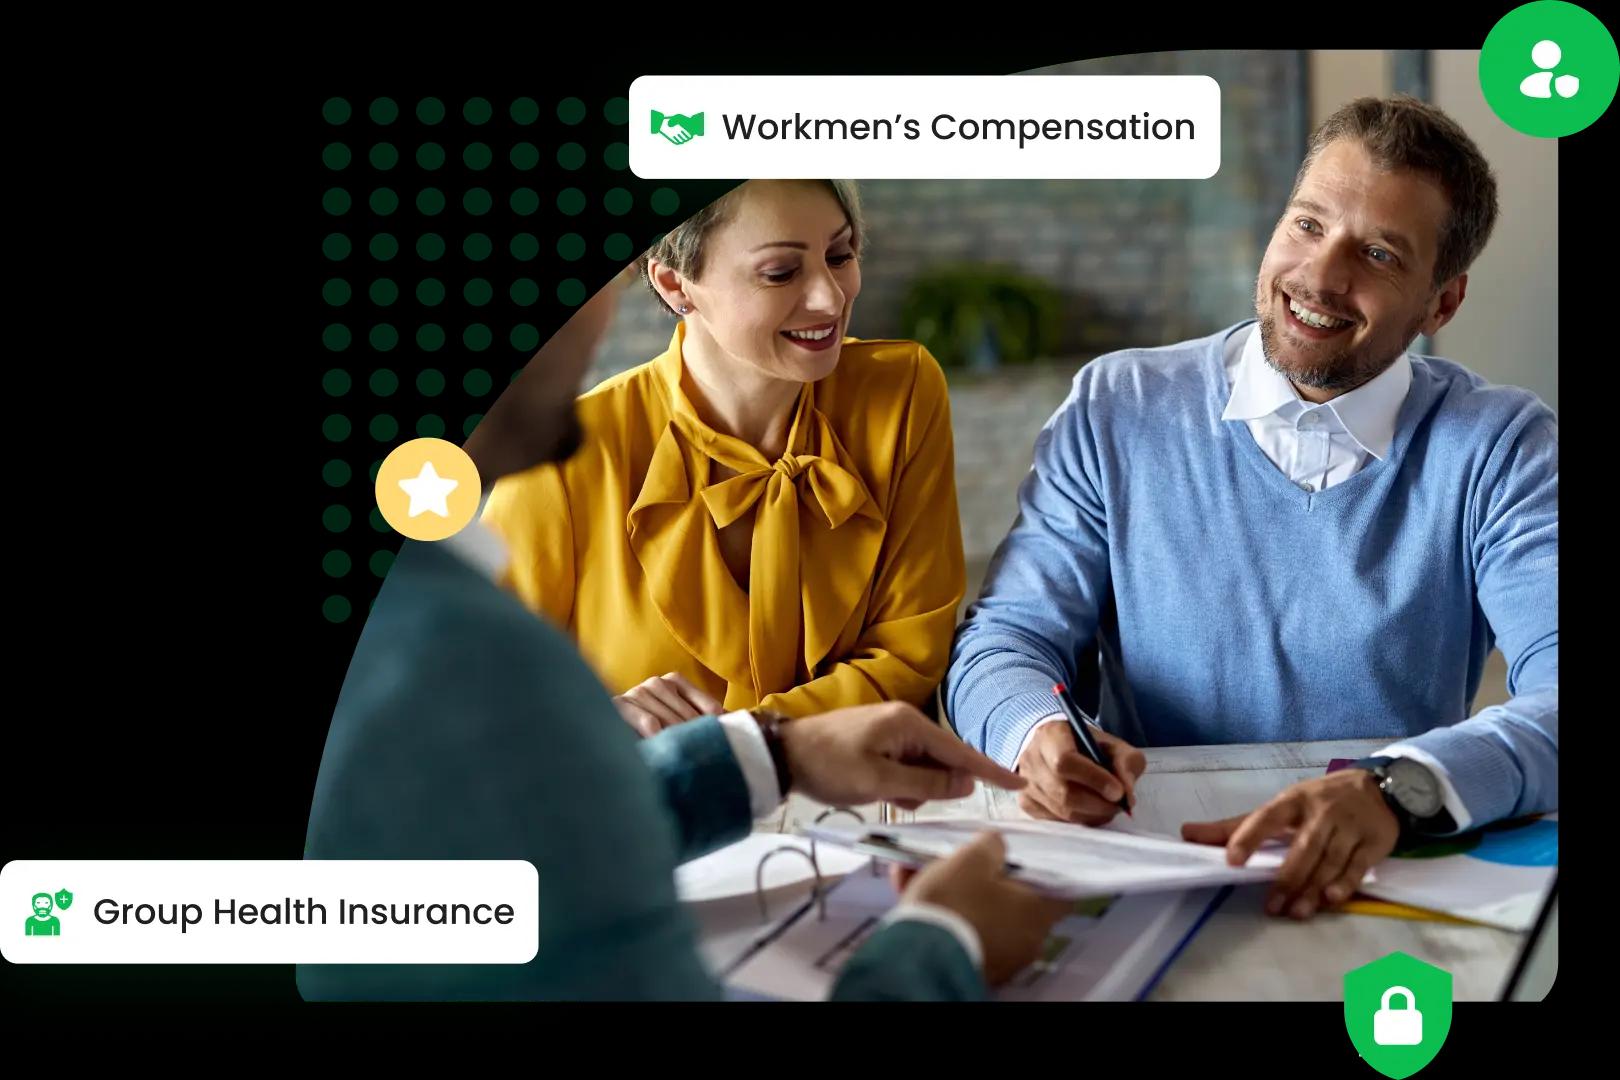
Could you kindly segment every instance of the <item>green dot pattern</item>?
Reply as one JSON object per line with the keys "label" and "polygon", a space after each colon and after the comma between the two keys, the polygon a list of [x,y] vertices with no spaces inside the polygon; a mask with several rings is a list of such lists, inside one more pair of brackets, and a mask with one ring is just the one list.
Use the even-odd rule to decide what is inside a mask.
{"label": "green dot pattern", "polygon": [[533,188],[523,187],[513,191],[509,199],[509,204],[513,212],[522,216],[528,216],[533,214],[539,209],[540,203],[539,195]]}
{"label": "green dot pattern", "polygon": [[521,307],[529,307],[536,303],[539,298],[540,293],[538,284],[534,280],[527,278],[519,278],[513,282],[509,289],[509,294],[513,303]]}
{"label": "green dot pattern", "polygon": [[318,366],[307,375],[318,410],[309,421],[317,432],[321,523],[310,527],[322,546],[306,556],[323,587],[304,602],[320,605],[321,621],[352,646],[400,541],[375,508],[375,478],[385,455],[410,438],[465,439],[542,343],[581,303],[665,231],[733,186],[722,182],[644,182],[629,171],[630,110],[619,79],[598,78],[555,96],[502,94],[485,86],[351,84],[340,94],[318,95],[308,107],[312,185],[299,199],[312,221],[309,259],[320,275],[307,286],[320,315],[303,332],[319,336]]}
{"label": "green dot pattern", "polygon": [[526,172],[535,169],[540,159],[540,152],[534,144],[526,142],[521,142],[512,147],[510,154],[510,160],[513,167]]}
{"label": "green dot pattern", "polygon": [[581,190],[571,187],[559,192],[556,202],[558,211],[566,216],[573,217],[577,216],[585,210],[588,204],[587,198]]}

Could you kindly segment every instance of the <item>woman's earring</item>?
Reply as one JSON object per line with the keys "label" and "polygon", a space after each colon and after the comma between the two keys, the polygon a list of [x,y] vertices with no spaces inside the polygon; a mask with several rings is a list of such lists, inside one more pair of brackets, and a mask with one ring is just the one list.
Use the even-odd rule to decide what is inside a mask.
{"label": "woman's earring", "polygon": [[683,304],[678,308],[679,314],[687,314],[690,310],[689,305]]}

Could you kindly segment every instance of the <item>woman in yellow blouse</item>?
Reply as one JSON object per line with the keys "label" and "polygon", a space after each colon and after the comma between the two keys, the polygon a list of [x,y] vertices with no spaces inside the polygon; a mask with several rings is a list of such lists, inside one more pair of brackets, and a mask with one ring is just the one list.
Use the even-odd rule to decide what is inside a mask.
{"label": "woman in yellow blouse", "polygon": [[661,304],[680,318],[667,352],[604,382],[576,403],[586,443],[573,458],[501,480],[491,494],[484,516],[511,548],[507,583],[527,604],[569,631],[616,698],[622,717],[644,735],[705,713],[760,707],[796,717],[885,699],[924,704],[943,675],[965,581],[946,384],[935,358],[916,342],[854,339],[844,336],[861,281],[862,224],[855,187],[843,181],[753,181],[741,186],[672,231],[642,258],[639,268]]}

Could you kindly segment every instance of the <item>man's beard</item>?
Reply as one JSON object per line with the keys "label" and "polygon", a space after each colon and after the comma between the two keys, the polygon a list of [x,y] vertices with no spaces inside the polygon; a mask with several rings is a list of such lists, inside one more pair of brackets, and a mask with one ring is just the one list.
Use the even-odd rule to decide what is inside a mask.
{"label": "man's beard", "polygon": [[1282,353],[1278,321],[1269,304],[1259,318],[1263,354],[1268,366],[1298,385],[1344,394],[1367,383],[1387,369],[1410,345],[1421,329],[1423,319],[1420,314],[1401,336],[1399,345],[1386,354],[1376,341],[1360,347],[1341,348],[1323,357],[1305,362],[1293,360],[1286,366],[1277,359]]}

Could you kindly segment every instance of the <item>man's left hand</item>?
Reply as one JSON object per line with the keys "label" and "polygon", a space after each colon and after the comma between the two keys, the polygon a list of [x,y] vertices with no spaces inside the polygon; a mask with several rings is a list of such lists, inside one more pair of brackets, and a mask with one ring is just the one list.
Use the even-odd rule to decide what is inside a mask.
{"label": "man's left hand", "polygon": [[1399,823],[1381,795],[1377,778],[1364,769],[1354,768],[1295,784],[1252,813],[1217,821],[1183,824],[1182,838],[1192,842],[1226,845],[1229,865],[1241,866],[1265,840],[1291,834],[1290,851],[1280,869],[1267,902],[1267,912],[1305,919],[1324,904],[1340,904],[1354,892],[1369,869],[1392,853],[1399,836]]}

